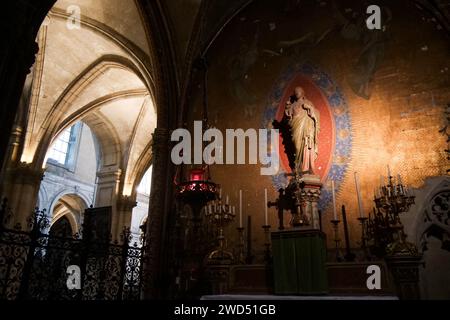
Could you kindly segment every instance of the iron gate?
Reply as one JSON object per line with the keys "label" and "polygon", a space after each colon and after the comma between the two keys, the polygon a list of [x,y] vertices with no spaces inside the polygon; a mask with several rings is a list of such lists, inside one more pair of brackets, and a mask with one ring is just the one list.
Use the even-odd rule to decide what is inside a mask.
{"label": "iron gate", "polygon": [[[5,227],[12,214],[7,208],[7,203],[5,199],[0,209],[0,300],[136,300],[140,299],[142,280],[142,258],[145,250],[144,239],[131,243],[129,228],[123,232],[123,244],[96,241],[84,231],[84,236],[76,235],[69,237],[48,234],[49,221],[44,211],[36,210],[30,219],[28,231],[24,231],[18,226],[11,228]],[[69,266],[76,266],[80,270],[79,279],[80,289],[69,289],[67,282],[71,281],[67,272]]]}

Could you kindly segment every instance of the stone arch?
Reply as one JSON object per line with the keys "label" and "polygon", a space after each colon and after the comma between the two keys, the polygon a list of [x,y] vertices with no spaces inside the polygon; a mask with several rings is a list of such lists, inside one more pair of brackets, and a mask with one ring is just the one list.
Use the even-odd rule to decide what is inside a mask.
{"label": "stone arch", "polygon": [[97,162],[98,163],[97,172],[101,171],[104,167],[113,167],[119,169],[122,165],[122,149],[117,131],[114,127],[105,117],[98,113],[90,113],[92,114],[82,119],[89,127],[95,138],[97,148],[99,152]]}
{"label": "stone arch", "polygon": [[82,221],[82,215],[84,211],[88,206],[89,200],[86,196],[79,192],[75,192],[72,190],[62,190],[56,195],[52,201],[48,214],[50,215],[51,221],[50,228],[57,221],[62,217],[66,217],[69,221],[73,231],[77,232],[80,229]]}
{"label": "stone arch", "polygon": [[90,102],[84,106],[80,108],[77,112],[71,115],[62,121],[57,131],[57,135],[68,127],[72,125],[76,122],[82,119],[92,111],[100,109],[104,104],[125,98],[132,97],[147,96],[149,91],[145,90],[135,89],[137,90],[126,90],[117,92],[101,97]]}
{"label": "stone arch", "polygon": [[152,151],[151,149],[152,141],[150,141],[145,148],[144,152],[142,152],[136,164],[131,172],[127,178],[128,182],[132,187],[132,196],[136,196],[136,191],[139,184],[147,170],[149,169],[152,164]]}
{"label": "stone arch", "polygon": [[[65,118],[65,112],[80,92],[107,70],[111,68],[119,68],[130,72],[138,77],[145,86],[145,80],[131,60],[117,55],[104,55],[92,63],[70,83],[57,99],[48,113],[39,132],[35,148],[33,159],[36,168],[41,167],[45,157],[45,153],[55,136],[67,127],[67,123],[86,114],[94,108],[98,108],[104,103],[120,97],[134,95],[145,94],[144,90],[129,90],[122,92],[117,92],[98,99],[79,109],[72,115],[68,118]],[[146,86],[148,95],[151,91]],[[27,147],[33,148],[32,145]]]}
{"label": "stone arch", "polygon": [[50,214],[53,210],[57,202],[62,198],[66,196],[71,196],[75,197],[81,201],[80,204],[82,203],[85,208],[88,208],[89,204],[92,200],[87,196],[80,192],[73,190],[65,189],[61,189],[49,202],[49,206],[48,211]]}
{"label": "stone arch", "polygon": [[[136,145],[140,142],[142,142],[142,135],[141,137],[141,141],[139,141],[139,130],[148,118],[146,116],[148,111],[146,107],[149,103],[147,99],[145,99],[142,104],[139,114],[133,128],[130,141],[129,142],[130,148],[129,152],[125,155],[124,164],[125,174],[123,179],[121,188],[124,195],[133,195],[134,191],[135,179],[135,175],[132,173],[136,172],[136,167],[142,159],[142,158],[146,159],[147,153],[149,152],[151,158],[151,151],[150,147],[151,143],[151,140],[145,145],[143,150],[140,150]],[[137,161],[132,157],[133,153],[139,154]]]}
{"label": "stone arch", "polygon": [[[84,27],[90,29],[99,35],[105,37],[110,40],[126,52],[130,58],[131,58],[136,70],[136,74],[142,75],[142,79],[151,94],[152,94],[155,89],[155,80],[151,73],[152,65],[152,61],[147,59],[146,54],[141,49],[118,33],[107,26],[82,14],[81,13],[80,24]],[[53,8],[48,13],[48,17],[66,20],[71,16],[66,12],[57,8]]]}
{"label": "stone arch", "polygon": [[410,211],[402,217],[402,221],[405,227],[405,230],[410,240],[420,247],[420,244],[423,234],[432,224],[437,222],[441,227],[445,227],[439,221],[431,219],[432,220],[426,219],[426,212],[430,210],[430,206],[434,197],[440,193],[450,189],[450,177],[446,176],[439,176],[437,177],[433,177],[426,179],[422,188],[414,189],[415,201],[415,205],[411,207]]}
{"label": "stone arch", "polygon": [[53,237],[62,237],[69,238],[78,232],[75,228],[74,230],[74,225],[71,219],[69,214],[67,214],[60,217],[55,221],[54,221],[49,229],[49,233],[50,239],[51,242]]}
{"label": "stone arch", "polygon": [[423,251],[427,251],[427,242],[429,237],[434,237],[440,240],[442,244],[442,248],[450,252],[450,185],[444,181],[435,188],[431,194],[431,197],[424,203],[421,214],[422,218],[421,224],[417,227],[416,242],[419,244]]}
{"label": "stone arch", "polygon": [[[450,202],[450,177],[444,176],[427,178],[422,188],[414,190],[416,204],[411,209],[402,219],[404,223],[406,233],[408,234],[410,241],[414,242],[422,253],[424,265],[420,270],[420,278],[421,296],[426,299],[437,299],[448,297],[449,292],[450,279],[445,272],[440,272],[441,269],[450,267],[450,212],[449,208]],[[446,205],[439,200],[443,194],[446,194]]]}
{"label": "stone arch", "polygon": [[43,209],[47,209],[46,206],[49,202],[48,195],[48,193],[44,185],[42,183],[41,186],[39,190],[37,203],[37,207],[42,210]]}

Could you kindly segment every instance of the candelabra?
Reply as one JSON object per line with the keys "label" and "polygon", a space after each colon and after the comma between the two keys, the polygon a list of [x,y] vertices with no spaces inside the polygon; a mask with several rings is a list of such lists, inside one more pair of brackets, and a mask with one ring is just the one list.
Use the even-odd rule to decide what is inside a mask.
{"label": "candelabra", "polygon": [[228,204],[228,199],[225,204],[222,203],[222,199],[220,196],[219,199],[206,207],[206,216],[212,224],[216,226],[217,230],[217,234],[218,248],[210,253],[208,256],[208,261],[225,261],[227,260],[232,261],[234,258],[232,253],[226,250],[226,239],[224,234],[224,230],[227,225],[234,220],[235,216],[235,207]]}
{"label": "candelabra", "polygon": [[341,262],[342,260],[342,256],[340,250],[340,242],[338,226],[340,222],[340,220],[336,219],[332,219],[331,222],[333,226],[334,233],[334,237],[336,256],[336,261]]}
{"label": "candelabra", "polygon": [[384,186],[382,184],[375,194],[374,200],[377,208],[389,214],[393,215],[397,215],[404,212],[407,212],[412,204],[414,204],[415,197],[411,195],[411,194],[407,187],[402,184],[401,176],[399,175],[396,182],[394,181],[395,179],[391,176],[388,177],[388,184]]}
{"label": "candelabra", "polygon": [[376,209],[374,209],[373,217],[369,217],[363,229],[366,234],[366,238],[369,242],[372,251],[378,256],[402,254],[417,254],[417,247],[411,243],[406,242],[406,237],[403,226],[400,219],[400,214],[408,211],[416,198],[410,192],[407,187],[402,184],[401,176],[399,174],[396,182],[389,172],[387,185],[381,185],[375,193],[374,198]]}

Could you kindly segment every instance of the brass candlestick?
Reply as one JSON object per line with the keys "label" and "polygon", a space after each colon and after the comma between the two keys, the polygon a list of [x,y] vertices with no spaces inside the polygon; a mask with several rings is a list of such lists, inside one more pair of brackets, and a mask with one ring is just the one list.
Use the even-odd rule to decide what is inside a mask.
{"label": "brass candlestick", "polygon": [[364,258],[366,261],[370,261],[371,260],[366,243],[367,239],[366,228],[366,223],[368,219],[367,217],[359,217],[358,220],[360,222],[361,226],[361,248],[364,254]]}
{"label": "brass candlestick", "polygon": [[353,262],[355,258],[355,253],[354,255],[351,251],[350,244],[350,240],[348,227],[347,218],[346,214],[345,205],[342,205],[342,215],[344,231],[345,242],[346,252],[344,259],[348,262]]}
{"label": "brass candlestick", "polygon": [[340,220],[334,219],[330,221],[332,222],[334,233],[334,237],[336,256],[336,261],[340,262],[343,261],[342,255],[340,251],[340,241],[341,241],[339,237],[338,226],[340,222]]}
{"label": "brass candlestick", "polygon": [[244,238],[244,230],[246,230],[242,227],[237,227],[239,240],[238,245],[238,263],[243,264],[245,264],[245,256],[244,249],[245,245]]}
{"label": "brass candlestick", "polygon": [[208,257],[208,262],[219,261],[233,261],[234,257],[232,253],[227,250],[226,245],[226,241],[225,237],[224,230],[235,218],[235,208],[227,203],[223,204],[220,196],[219,199],[208,206],[206,210],[206,216],[212,224],[216,225],[217,231],[217,239],[218,245],[217,249],[210,253]]}
{"label": "brass candlestick", "polygon": [[265,245],[264,255],[264,259],[266,263],[270,263],[271,259],[271,252],[270,248],[271,244],[270,237],[270,230],[271,226],[269,225],[265,225],[261,227],[264,229],[265,240],[264,247]]}

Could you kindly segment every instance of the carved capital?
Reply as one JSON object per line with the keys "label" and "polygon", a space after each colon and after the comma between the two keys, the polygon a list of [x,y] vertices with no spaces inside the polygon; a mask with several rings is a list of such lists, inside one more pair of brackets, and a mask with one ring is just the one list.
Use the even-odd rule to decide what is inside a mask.
{"label": "carved capital", "polygon": [[7,170],[6,179],[7,182],[16,184],[21,183],[19,184],[38,185],[43,180],[44,174],[45,169],[41,168],[37,169],[32,166],[34,165],[27,163],[23,162],[18,164],[14,167]]}
{"label": "carved capital", "polygon": [[112,182],[116,183],[120,181],[122,173],[122,171],[121,169],[118,169],[114,170],[105,170],[97,172],[97,176],[99,180],[99,183]]}
{"label": "carved capital", "polygon": [[118,212],[130,212],[134,209],[133,208],[137,206],[137,203],[135,197],[129,196],[123,196],[123,195],[118,197],[116,204]]}

